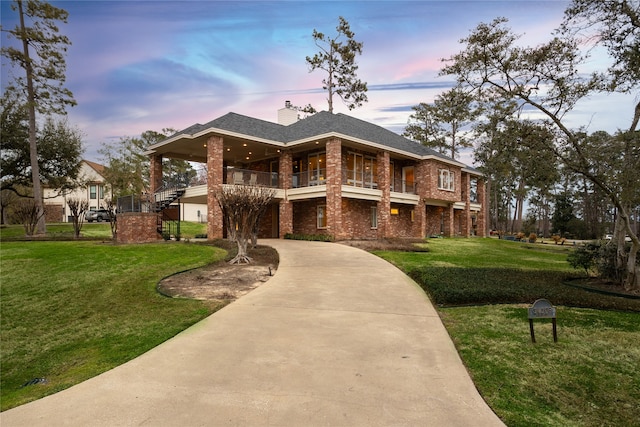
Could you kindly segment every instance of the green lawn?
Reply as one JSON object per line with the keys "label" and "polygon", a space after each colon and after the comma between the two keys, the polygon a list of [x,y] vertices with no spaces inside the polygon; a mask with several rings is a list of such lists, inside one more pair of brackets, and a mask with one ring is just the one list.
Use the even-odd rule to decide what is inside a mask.
{"label": "green lawn", "polygon": [[[111,231],[110,224],[105,222],[101,223],[88,223],[84,222],[81,231],[81,240],[110,240],[112,236]],[[72,223],[48,223],[46,240],[64,240],[73,239],[74,235]],[[181,239],[192,239],[197,235],[206,234],[206,224],[194,222],[181,221],[180,226]],[[0,240],[25,240],[25,236],[24,227],[20,225],[0,226]]]}
{"label": "green lawn", "polygon": [[[174,242],[138,245],[117,245],[96,241],[43,241],[12,242],[2,241],[0,248],[0,298],[2,302],[2,319],[0,330],[2,372],[0,392],[2,410],[42,397],[73,385],[125,362],[154,347],[220,308],[200,301],[171,299],[159,295],[155,288],[160,279],[176,272],[204,265],[225,258],[226,251],[212,246]],[[46,378],[46,384],[22,387],[25,383],[35,378]]]}
{"label": "green lawn", "polygon": [[[592,293],[564,285],[565,279],[581,275],[567,264],[566,257],[572,247],[513,242],[494,239],[430,239],[426,245],[430,252],[376,252],[381,256],[402,268],[422,286],[437,306],[439,313],[476,385],[487,402],[508,426],[638,426],[640,412],[640,301]],[[553,342],[550,320],[535,320],[536,344],[531,343],[526,307],[538,298],[548,298],[557,308],[559,343]]]}

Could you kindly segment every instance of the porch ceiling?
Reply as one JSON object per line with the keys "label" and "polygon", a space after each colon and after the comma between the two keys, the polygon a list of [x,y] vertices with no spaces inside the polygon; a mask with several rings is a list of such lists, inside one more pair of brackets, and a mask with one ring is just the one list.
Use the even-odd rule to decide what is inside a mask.
{"label": "porch ceiling", "polygon": [[[223,134],[224,146],[223,160],[226,164],[238,166],[245,164],[272,158],[278,158],[283,147],[281,143],[274,142],[273,144]],[[207,134],[191,138],[184,137],[166,143],[154,148],[153,153],[161,155],[165,158],[175,158],[195,162],[206,163],[207,150],[206,145],[208,139],[213,135]],[[326,141],[320,140],[293,145],[291,149],[292,153],[311,150],[315,148],[322,149],[326,146]]]}

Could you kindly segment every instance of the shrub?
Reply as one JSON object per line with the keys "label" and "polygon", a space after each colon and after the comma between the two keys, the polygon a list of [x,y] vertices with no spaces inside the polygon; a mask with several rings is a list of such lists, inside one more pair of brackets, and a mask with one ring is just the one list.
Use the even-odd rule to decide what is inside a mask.
{"label": "shrub", "polygon": [[524,236],[526,236],[524,232],[520,232],[516,234],[516,240],[521,241],[526,237]]}
{"label": "shrub", "polygon": [[600,251],[600,243],[596,242],[591,242],[577,248],[568,255],[567,260],[571,266],[575,269],[583,268],[587,274],[591,275],[596,264],[596,259]]}
{"label": "shrub", "polygon": [[530,243],[535,243],[537,240],[537,235],[534,233],[530,233],[528,239]]}
{"label": "shrub", "polygon": [[328,242],[332,242],[334,239],[332,235],[324,234],[305,234],[287,233],[284,238],[287,239],[296,240],[319,241]]}

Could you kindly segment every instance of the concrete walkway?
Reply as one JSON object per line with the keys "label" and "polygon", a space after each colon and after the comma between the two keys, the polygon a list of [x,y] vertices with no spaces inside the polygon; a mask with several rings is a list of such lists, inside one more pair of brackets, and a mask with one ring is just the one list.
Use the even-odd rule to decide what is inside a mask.
{"label": "concrete walkway", "polygon": [[433,306],[419,287],[395,267],[369,253],[339,244],[282,240],[260,241],[275,247],[281,256],[278,271],[270,281],[206,319],[147,353],[119,367],[64,391],[0,414],[2,427],[19,426],[368,426],[498,426],[503,425],[478,394]]}

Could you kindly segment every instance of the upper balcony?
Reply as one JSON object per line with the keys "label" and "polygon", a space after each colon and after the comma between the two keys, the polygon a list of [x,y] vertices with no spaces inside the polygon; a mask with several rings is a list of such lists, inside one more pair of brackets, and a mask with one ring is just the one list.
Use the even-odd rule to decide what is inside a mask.
{"label": "upper balcony", "polygon": [[[279,187],[279,174],[275,172],[267,172],[235,168],[226,168],[222,183],[229,185],[258,185],[277,189],[276,198],[287,198],[291,200],[300,200],[315,197],[326,197],[326,169],[319,169],[292,174],[288,191]],[[350,170],[343,170],[341,180],[343,197],[379,201],[382,196],[382,190],[374,176]],[[397,179],[392,181],[390,186],[391,194],[391,202],[400,203],[417,204],[420,198],[416,193],[416,186],[414,182]],[[206,186],[188,187],[184,198],[196,197],[201,201],[206,194]]]}

